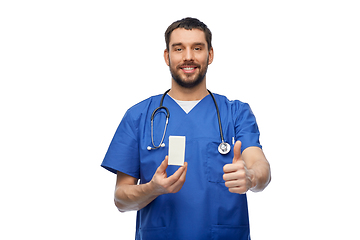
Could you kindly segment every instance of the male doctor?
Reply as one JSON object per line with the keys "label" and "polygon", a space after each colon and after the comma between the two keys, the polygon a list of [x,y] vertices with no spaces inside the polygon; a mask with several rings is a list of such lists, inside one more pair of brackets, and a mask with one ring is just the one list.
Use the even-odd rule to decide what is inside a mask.
{"label": "male doctor", "polygon": [[[102,164],[105,169],[117,174],[115,197],[115,204],[121,212],[137,210],[136,240],[158,239],[194,239],[198,240],[205,239],[250,239],[250,233],[246,191],[260,192],[265,189],[271,178],[269,164],[263,153],[259,140],[259,130],[254,116],[248,104],[238,101],[231,101],[222,95],[214,94],[214,100],[206,87],[206,72],[214,57],[211,41],[211,32],[205,24],[194,18],[185,18],[171,24],[165,32],[166,48],[164,52],[164,59],[170,70],[172,78],[171,90],[167,93],[151,97],[131,107],[124,116],[113,138]],[[185,161],[183,167],[168,166],[168,150],[169,136],[186,136]],[[221,143],[218,114],[220,115],[224,139],[231,145],[231,151],[227,154],[219,154],[218,144]],[[151,116],[163,97],[162,105],[168,108],[170,116],[167,128],[164,131],[166,114],[163,110],[156,114],[151,125]],[[161,143],[163,134],[165,146],[149,150],[152,142]],[[219,109],[215,108],[215,100]]]}

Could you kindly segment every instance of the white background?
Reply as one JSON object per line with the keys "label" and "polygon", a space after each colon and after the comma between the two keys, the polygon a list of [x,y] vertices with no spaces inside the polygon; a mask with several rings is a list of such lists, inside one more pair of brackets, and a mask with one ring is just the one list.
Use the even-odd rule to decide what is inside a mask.
{"label": "white background", "polygon": [[147,97],[162,93],[170,87],[170,73],[163,59],[164,31],[173,21],[189,16],[196,17],[205,22],[212,31],[215,58],[207,73],[208,88],[214,92],[249,103],[257,118],[261,133],[261,143],[272,168],[272,182],[263,193],[248,193],[252,239],[359,239],[358,227],[359,221],[359,145],[360,16],[359,1],[322,1],[318,0],[288,1],[193,1],[189,2],[151,1],[82,1],[78,0],[48,1],[4,1],[0,2],[0,104],[1,108],[0,141],[0,199],[1,239],[134,239],[135,212],[120,214],[113,204],[115,176],[100,167],[110,141],[123,115],[128,108]]}

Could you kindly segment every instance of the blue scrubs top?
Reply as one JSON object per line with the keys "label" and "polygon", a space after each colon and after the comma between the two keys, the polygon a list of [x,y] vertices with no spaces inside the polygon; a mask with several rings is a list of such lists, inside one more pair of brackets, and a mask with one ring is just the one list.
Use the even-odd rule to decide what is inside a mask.
{"label": "blue scrubs top", "polygon": [[[218,151],[218,146],[221,141],[216,109],[210,94],[203,98],[187,115],[183,110],[170,96],[166,95],[163,104],[169,109],[170,115],[169,122],[164,141],[166,146],[158,149],[149,151],[146,147],[151,146],[151,113],[159,106],[162,95],[153,96],[137,104],[129,109],[124,116],[113,138],[102,164],[103,167],[114,173],[119,171],[139,179],[141,184],[149,182],[157,169],[168,153],[168,142],[169,136],[186,136],[185,160],[189,164],[185,183],[179,193],[161,195],[137,213],[136,240],[161,240],[192,239],[201,240],[216,239],[237,240],[250,239],[249,220],[246,194],[241,194],[230,193],[224,183],[223,176],[223,165],[232,163],[233,153],[233,139],[242,141],[242,151],[251,146],[261,147],[259,140],[259,132],[255,117],[248,104],[238,101],[229,101],[226,97],[214,94],[219,108],[225,141],[232,145],[231,151],[226,155],[221,155]],[[165,127],[165,112],[159,112],[154,119],[154,142],[156,146],[160,143]],[[175,166],[168,166],[167,171],[169,177],[179,168]]]}

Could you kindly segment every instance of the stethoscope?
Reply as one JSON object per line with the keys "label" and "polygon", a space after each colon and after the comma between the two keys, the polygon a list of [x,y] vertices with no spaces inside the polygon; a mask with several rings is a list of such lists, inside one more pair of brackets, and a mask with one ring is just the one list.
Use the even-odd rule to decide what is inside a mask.
{"label": "stethoscope", "polygon": [[[167,127],[169,120],[170,115],[169,111],[167,107],[163,106],[163,101],[166,95],[170,90],[169,88],[163,95],[160,102],[160,106],[153,111],[151,117],[151,139],[153,147],[149,146],[147,148],[148,151],[157,149],[161,147],[165,147],[165,143],[163,142],[165,137]],[[159,110],[160,110],[163,109],[166,111],[166,119],[164,131],[160,144],[157,146],[155,146],[153,136],[153,127],[154,117]],[[219,153],[224,155],[230,152],[231,149],[230,144],[224,141],[222,126],[220,116],[219,109],[217,103],[213,94],[208,90],[208,91],[212,98],[214,102],[216,108],[219,127],[220,132],[221,142],[218,147],[218,149]]]}

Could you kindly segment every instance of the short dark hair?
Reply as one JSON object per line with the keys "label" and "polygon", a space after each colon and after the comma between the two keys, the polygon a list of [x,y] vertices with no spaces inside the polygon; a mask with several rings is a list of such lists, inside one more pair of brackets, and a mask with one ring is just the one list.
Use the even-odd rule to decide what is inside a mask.
{"label": "short dark hair", "polygon": [[180,20],[176,21],[169,26],[166,31],[165,34],[166,47],[169,52],[169,45],[171,33],[176,29],[179,28],[183,28],[187,30],[197,29],[201,30],[205,33],[205,37],[208,45],[208,50],[210,50],[212,46],[211,42],[212,38],[212,34],[209,28],[202,22],[195,18],[188,17]]}

